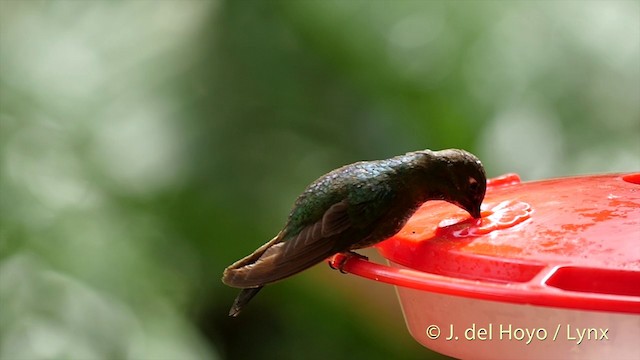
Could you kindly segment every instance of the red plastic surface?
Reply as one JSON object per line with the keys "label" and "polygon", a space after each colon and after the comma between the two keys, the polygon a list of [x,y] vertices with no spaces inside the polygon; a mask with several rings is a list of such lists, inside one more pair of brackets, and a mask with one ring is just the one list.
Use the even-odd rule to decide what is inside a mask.
{"label": "red plastic surface", "polygon": [[[490,180],[482,211],[482,219],[475,220],[462,210],[446,202],[429,202],[422,206],[397,235],[377,245],[380,254],[399,267],[387,267],[356,258],[349,258],[342,267],[345,271],[383,282],[422,290],[474,298],[557,307],[630,313],[640,313],[640,173],[576,177],[521,183],[517,175],[511,174]],[[343,255],[336,255],[334,262],[344,260]]]}

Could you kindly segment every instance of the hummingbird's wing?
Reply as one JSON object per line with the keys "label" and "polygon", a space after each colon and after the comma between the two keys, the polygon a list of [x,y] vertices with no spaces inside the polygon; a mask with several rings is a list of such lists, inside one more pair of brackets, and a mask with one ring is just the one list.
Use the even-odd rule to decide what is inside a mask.
{"label": "hummingbird's wing", "polygon": [[275,238],[247,257],[235,263],[225,270],[223,277],[223,282],[230,286],[242,288],[254,288],[283,279],[306,269],[324,260],[335,253],[348,250],[350,244],[357,243],[369,234],[362,234],[363,231],[354,231],[354,224],[359,224],[358,229],[368,228],[367,224],[362,223],[362,218],[366,216],[366,222],[375,221],[379,216],[372,217],[371,209],[387,208],[382,203],[390,201],[393,196],[381,196],[379,192],[372,198],[361,201],[356,204],[350,204],[348,198],[334,204],[327,209],[320,220],[305,227],[295,235],[287,235],[287,227]]}
{"label": "hummingbird's wing", "polygon": [[320,220],[304,228],[294,236],[287,236],[286,229],[273,239],[259,248],[255,252],[233,264],[226,269],[223,276],[223,282],[230,286],[242,288],[256,287],[288,277],[320,262],[335,252],[334,248],[336,245],[335,236],[351,226],[347,211],[348,207],[347,201],[343,200],[333,205],[328,209]]}

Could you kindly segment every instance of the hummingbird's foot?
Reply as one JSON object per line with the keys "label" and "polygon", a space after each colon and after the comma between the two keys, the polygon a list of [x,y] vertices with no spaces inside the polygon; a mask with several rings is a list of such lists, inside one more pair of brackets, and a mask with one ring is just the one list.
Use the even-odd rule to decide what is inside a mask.
{"label": "hummingbird's foot", "polygon": [[352,251],[346,251],[348,252],[339,253],[339,258],[334,258],[332,262],[331,259],[328,263],[330,267],[334,270],[339,270],[343,275],[348,273],[344,271],[344,267],[347,261],[352,258],[355,257],[368,261],[368,257],[365,256]]}

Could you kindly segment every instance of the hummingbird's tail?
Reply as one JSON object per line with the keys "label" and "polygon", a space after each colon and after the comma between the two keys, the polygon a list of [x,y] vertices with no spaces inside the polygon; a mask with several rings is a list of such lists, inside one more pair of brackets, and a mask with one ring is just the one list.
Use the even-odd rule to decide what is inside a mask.
{"label": "hummingbird's tail", "polygon": [[241,311],[248,303],[264,286],[259,287],[242,289],[235,299],[233,304],[229,312],[229,317],[236,317]]}

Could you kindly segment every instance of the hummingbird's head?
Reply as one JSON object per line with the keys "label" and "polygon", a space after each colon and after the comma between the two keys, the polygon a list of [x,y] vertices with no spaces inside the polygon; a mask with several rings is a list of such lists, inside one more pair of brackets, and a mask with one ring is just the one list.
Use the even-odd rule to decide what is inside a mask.
{"label": "hummingbird's head", "polygon": [[486,192],[486,175],[482,164],[476,156],[464,150],[451,149],[433,152],[443,167],[439,167],[443,176],[440,188],[442,199],[460,207],[465,210],[475,218],[481,218],[481,212],[480,208]]}

